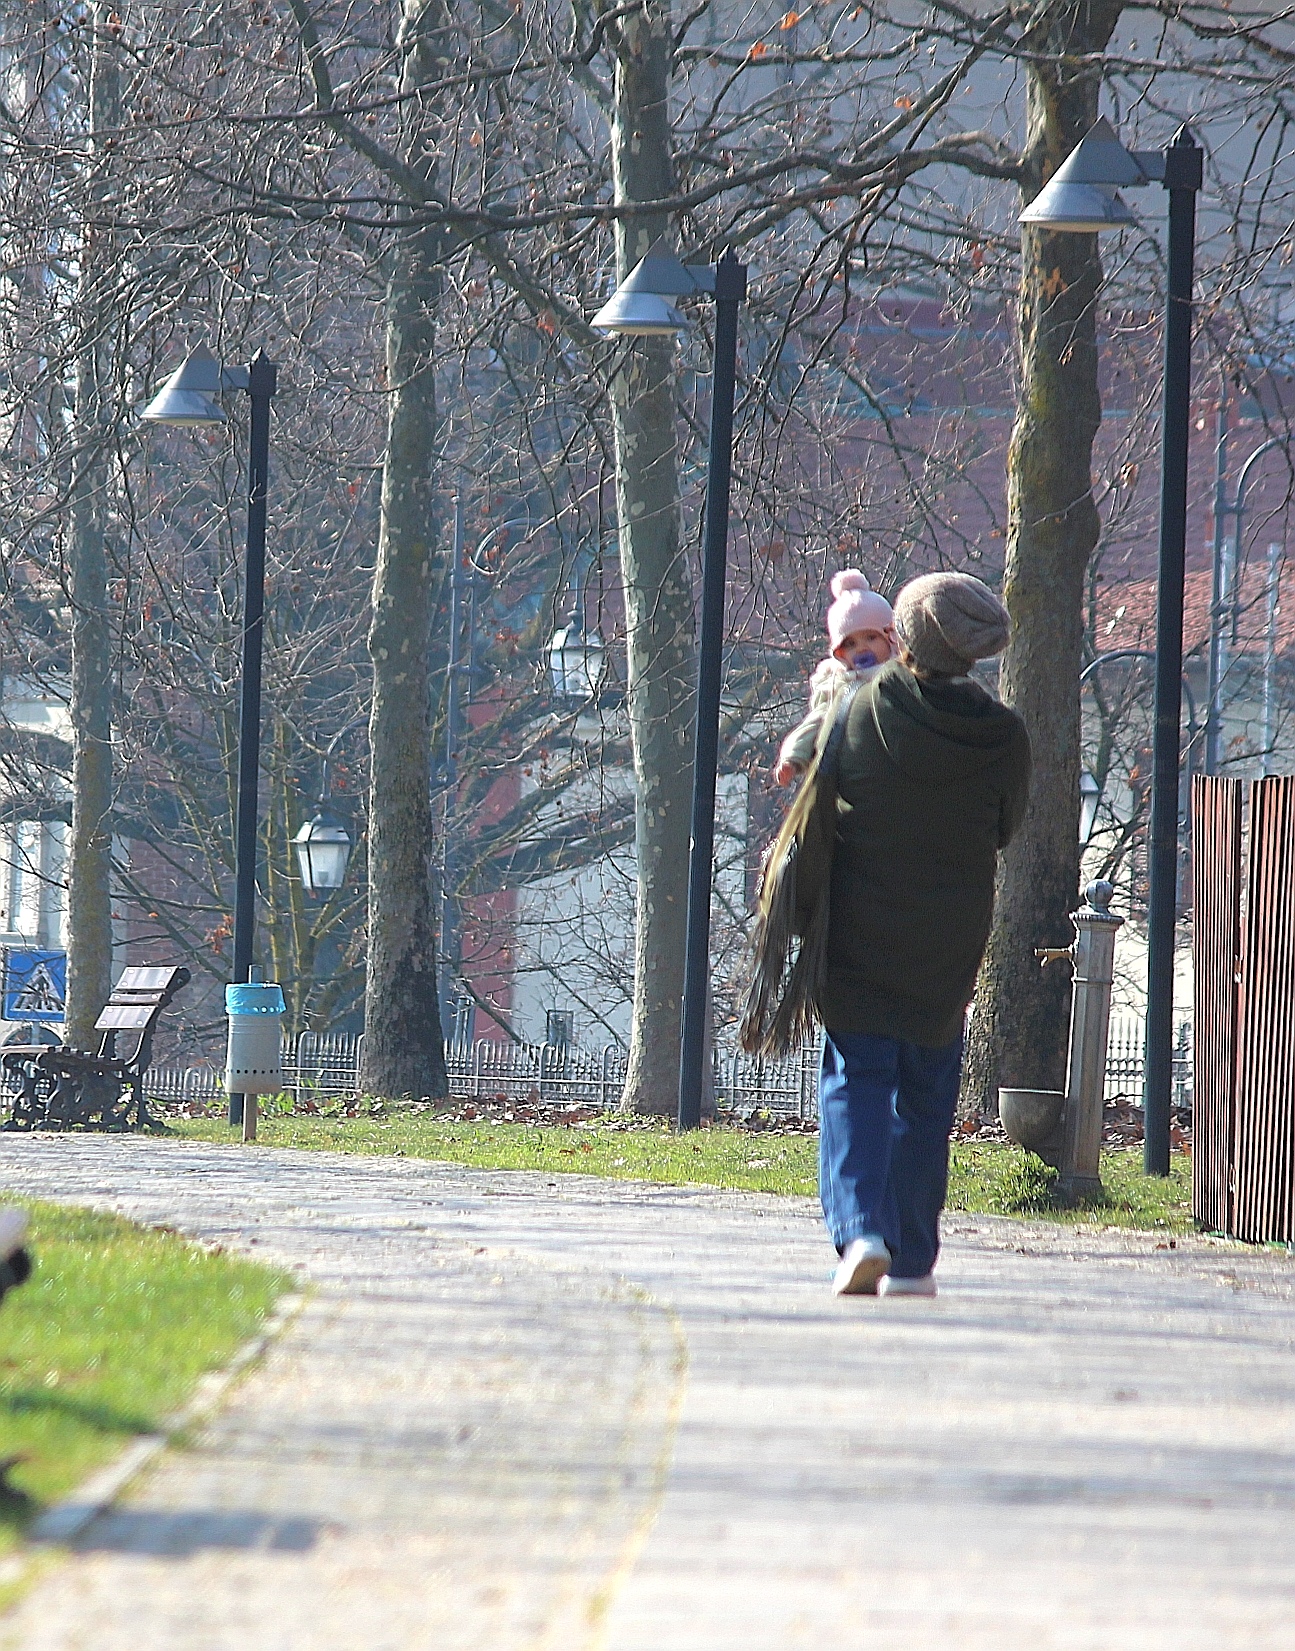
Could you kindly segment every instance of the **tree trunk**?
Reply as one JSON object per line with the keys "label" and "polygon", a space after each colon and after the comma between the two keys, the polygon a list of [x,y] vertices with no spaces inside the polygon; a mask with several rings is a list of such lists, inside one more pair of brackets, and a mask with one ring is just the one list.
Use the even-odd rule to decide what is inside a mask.
{"label": "tree trunk", "polygon": [[[371,772],[368,847],[368,931],[363,1086],[369,1094],[392,1098],[444,1096],[448,1091],[437,991],[436,933],[431,876],[433,836],[430,802],[430,699],[428,655],[434,601],[445,568],[436,548],[435,478],[436,474],[435,321],[440,294],[439,231],[409,227],[398,234],[392,247],[386,300],[387,436],[382,485],[380,533],[368,643],[373,669],[373,698],[370,722]],[[404,0],[400,43],[406,130],[404,159],[427,180],[435,169],[434,135],[416,93],[441,78],[432,46],[445,18],[440,0]]]}
{"label": "tree trunk", "polygon": [[111,738],[111,664],[105,547],[109,437],[114,415],[113,332],[114,251],[106,216],[111,209],[110,149],[102,138],[120,128],[120,89],[116,48],[108,32],[111,6],[97,4],[90,9],[93,28],[90,91],[91,154],[86,182],[77,322],[79,334],[76,374],[75,445],[66,576],[71,616],[70,714],[73,730],[72,821],[67,857],[68,915],[66,1038],[75,1047],[93,1046],[95,1022],[111,990],[112,944],[111,879],[113,776]]}
{"label": "tree trunk", "polygon": [[[677,454],[674,343],[669,339],[636,339],[612,385],[620,556],[627,622],[628,702],[636,787],[636,914],[633,1019],[623,1106],[639,1113],[673,1113],[677,1102],[685,935],[695,661],[692,584],[682,546]],[[669,112],[671,17],[669,3],[647,0],[643,8],[620,20],[611,139],[615,195],[617,202],[669,198],[674,188]],[[663,216],[620,221],[617,227],[617,266],[622,278],[669,225]]]}
{"label": "tree trunk", "polygon": [[[1094,306],[1102,274],[1096,236],[1022,228],[1019,403],[1008,455],[1008,530],[1004,598],[1013,620],[1013,635],[1001,663],[1000,692],[1025,720],[1036,757],[1029,807],[1022,829],[1003,856],[993,931],[979,980],[965,1070],[963,1104],[967,1111],[995,1111],[998,1086],[1063,1088],[1070,996],[1069,972],[1062,965],[1040,970],[1034,947],[1067,945],[1074,935],[1067,916],[1076,903],[1078,875],[1078,790],[1084,574],[1101,529],[1092,495],[1091,451],[1101,418]],[[1099,77],[1080,55],[1103,50],[1120,15],[1119,4],[1068,6],[1028,44],[1048,57],[1027,64],[1027,158],[1033,173],[1023,201],[1030,201],[1098,116]]]}

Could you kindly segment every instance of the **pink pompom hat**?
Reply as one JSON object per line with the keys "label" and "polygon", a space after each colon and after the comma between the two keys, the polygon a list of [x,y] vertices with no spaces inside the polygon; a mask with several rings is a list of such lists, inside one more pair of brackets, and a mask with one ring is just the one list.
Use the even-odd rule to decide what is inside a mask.
{"label": "pink pompom hat", "polygon": [[885,598],[872,589],[865,575],[857,569],[844,569],[833,576],[830,588],[834,599],[827,613],[827,629],[833,653],[847,637],[863,630],[886,630],[893,624],[893,610]]}

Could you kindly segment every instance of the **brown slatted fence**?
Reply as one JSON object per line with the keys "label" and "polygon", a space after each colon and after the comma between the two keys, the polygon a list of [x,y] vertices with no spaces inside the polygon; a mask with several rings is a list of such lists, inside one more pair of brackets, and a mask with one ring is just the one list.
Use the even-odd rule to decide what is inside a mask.
{"label": "brown slatted fence", "polygon": [[1194,1051],[1193,1214],[1207,1226],[1255,1242],[1295,1240],[1295,777],[1274,777],[1250,782],[1200,777],[1193,782],[1192,809],[1194,876]]}
{"label": "brown slatted fence", "polygon": [[1232,1154],[1234,1188],[1230,1221],[1224,1229],[1252,1242],[1292,1239],[1292,1168],[1295,1161],[1295,776],[1259,779],[1249,785],[1249,842],[1244,856],[1245,880],[1241,925]]}
{"label": "brown slatted fence", "polygon": [[1192,1209],[1195,1218],[1213,1230],[1230,1231],[1232,1216],[1231,1195],[1234,1139],[1241,889],[1242,781],[1198,775],[1192,783],[1192,826],[1194,886],[1193,963],[1194,980]]}

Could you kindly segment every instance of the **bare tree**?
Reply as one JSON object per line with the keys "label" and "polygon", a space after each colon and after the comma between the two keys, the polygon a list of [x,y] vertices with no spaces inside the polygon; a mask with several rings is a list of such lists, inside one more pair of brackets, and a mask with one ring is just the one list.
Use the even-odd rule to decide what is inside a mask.
{"label": "bare tree", "polygon": [[[369,905],[366,960],[364,1084],[375,1095],[442,1095],[448,1092],[437,990],[436,927],[431,878],[429,647],[432,609],[447,559],[438,551],[435,497],[437,487],[436,324],[440,296],[441,234],[435,227],[399,221],[390,250],[385,319],[388,411],[379,544],[368,645],[373,667],[368,865]],[[425,105],[439,77],[438,49],[450,26],[447,9],[437,0],[404,0],[398,40],[402,132],[398,164],[424,192],[435,193],[440,130]],[[315,58],[316,83],[319,88],[323,59]]]}
{"label": "bare tree", "polygon": [[120,409],[115,295],[117,286],[116,240],[112,230],[113,148],[121,117],[118,39],[121,24],[112,5],[94,4],[88,8],[90,47],[88,147],[84,165],[81,243],[76,315],[75,441],[67,565],[71,642],[70,712],[73,730],[72,815],[67,857],[68,909],[66,1037],[75,1046],[91,1047],[95,1022],[112,988],[112,666],[105,543],[111,491],[108,470],[113,460]]}
{"label": "bare tree", "polygon": [[[687,864],[692,741],[689,723],[693,670],[692,578],[683,554],[677,459],[674,340],[650,338],[623,352],[610,390],[616,445],[616,494],[627,625],[629,720],[634,753],[637,871],[633,1024],[623,1105],[638,1112],[671,1113],[676,1103],[686,917],[685,884],[680,872]],[[613,185],[617,203],[667,202],[675,192],[670,109],[673,14],[668,0],[652,0],[609,25],[614,59],[610,130]],[[617,271],[623,278],[668,227],[668,215],[660,209],[617,221]]]}
{"label": "bare tree", "polygon": [[[1092,446],[1101,421],[1096,334],[1097,296],[1101,273],[1096,237],[1025,228],[1022,233],[1018,411],[1008,455],[1008,537],[1003,592],[1014,626],[999,676],[1003,699],[1022,713],[1037,757],[1025,822],[1006,852],[993,932],[980,979],[965,1081],[968,1096],[992,1110],[1000,1077],[1035,1088],[1059,1087],[1065,1056],[1069,983],[1059,971],[1039,971],[1033,947],[1063,943],[1078,880],[1079,676],[1082,660],[1085,571],[1101,531],[1092,493]],[[1123,9],[1118,3],[1059,8],[1021,34],[1027,80],[1022,200],[1028,202],[1097,118],[1101,56]]]}

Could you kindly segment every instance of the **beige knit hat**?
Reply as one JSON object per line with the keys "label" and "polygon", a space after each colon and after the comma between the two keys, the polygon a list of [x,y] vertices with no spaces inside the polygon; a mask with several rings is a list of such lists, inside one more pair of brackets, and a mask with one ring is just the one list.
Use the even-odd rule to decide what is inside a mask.
{"label": "beige knit hat", "polygon": [[964,675],[975,661],[998,654],[1006,646],[1010,632],[1010,619],[1001,602],[983,582],[966,573],[941,572],[919,576],[904,587],[895,600],[894,627],[900,641],[921,668],[938,675]]}

